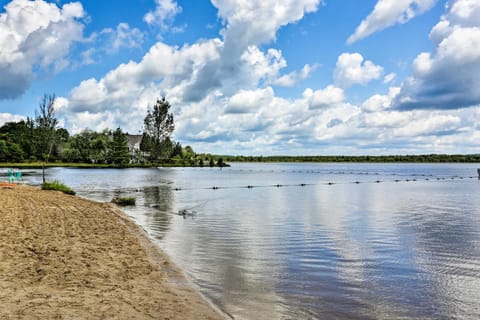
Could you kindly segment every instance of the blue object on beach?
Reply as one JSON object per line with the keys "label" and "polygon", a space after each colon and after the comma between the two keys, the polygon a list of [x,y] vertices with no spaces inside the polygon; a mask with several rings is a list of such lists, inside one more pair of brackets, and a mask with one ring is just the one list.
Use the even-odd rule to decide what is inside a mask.
{"label": "blue object on beach", "polygon": [[11,184],[15,179],[15,176],[13,170],[9,169],[8,170],[8,179]]}
{"label": "blue object on beach", "polygon": [[16,181],[22,181],[22,172],[20,171],[15,171],[11,169],[8,169],[8,179],[10,183],[12,183]]}

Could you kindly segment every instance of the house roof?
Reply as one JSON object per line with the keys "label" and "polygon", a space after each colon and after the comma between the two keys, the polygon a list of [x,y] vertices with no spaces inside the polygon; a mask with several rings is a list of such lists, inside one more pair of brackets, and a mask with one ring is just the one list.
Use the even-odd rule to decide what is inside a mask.
{"label": "house roof", "polygon": [[140,144],[142,140],[143,135],[127,135],[127,141],[129,146],[133,146],[137,144]]}

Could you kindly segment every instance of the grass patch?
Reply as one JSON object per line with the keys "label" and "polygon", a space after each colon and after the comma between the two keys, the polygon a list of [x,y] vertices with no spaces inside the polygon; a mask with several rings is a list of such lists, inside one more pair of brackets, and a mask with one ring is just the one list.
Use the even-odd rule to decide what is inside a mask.
{"label": "grass patch", "polygon": [[42,184],[42,190],[51,190],[63,192],[63,193],[71,195],[75,195],[77,193],[67,186],[63,184],[58,181],[54,181],[52,182],[46,182]]}
{"label": "grass patch", "polygon": [[132,197],[114,197],[111,201],[111,202],[121,206],[135,205],[136,201],[136,198]]}

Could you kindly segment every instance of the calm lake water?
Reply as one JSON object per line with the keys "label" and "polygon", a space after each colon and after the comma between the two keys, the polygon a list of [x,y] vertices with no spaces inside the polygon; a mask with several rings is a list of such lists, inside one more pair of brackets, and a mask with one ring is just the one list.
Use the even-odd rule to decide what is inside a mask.
{"label": "calm lake water", "polygon": [[[48,169],[49,179],[57,179],[74,188],[80,196],[108,202],[114,195],[137,197],[137,205],[123,210],[143,227],[186,273],[204,294],[223,310],[238,319],[480,319],[480,184],[476,170],[480,165],[445,164],[235,164],[230,168],[112,169]],[[38,172],[24,177],[32,184],[41,181]],[[193,217],[176,215],[183,208],[196,212]]]}

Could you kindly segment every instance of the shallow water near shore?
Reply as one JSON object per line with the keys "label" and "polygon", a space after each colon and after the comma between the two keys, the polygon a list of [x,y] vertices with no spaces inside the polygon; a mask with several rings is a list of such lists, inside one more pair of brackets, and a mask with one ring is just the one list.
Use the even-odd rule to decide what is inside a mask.
{"label": "shallow water near shore", "polygon": [[[238,319],[400,319],[411,318],[434,319],[480,319],[480,182],[477,177],[477,165],[467,164],[235,164],[230,168],[82,169],[55,168],[47,171],[49,180],[59,180],[73,188],[81,196],[100,201],[109,201],[115,196],[134,196],[138,205],[122,209],[142,226],[187,274],[204,294],[220,308]],[[24,175],[25,182],[37,184],[42,180],[39,171]],[[192,215],[177,215],[183,208]]]}

